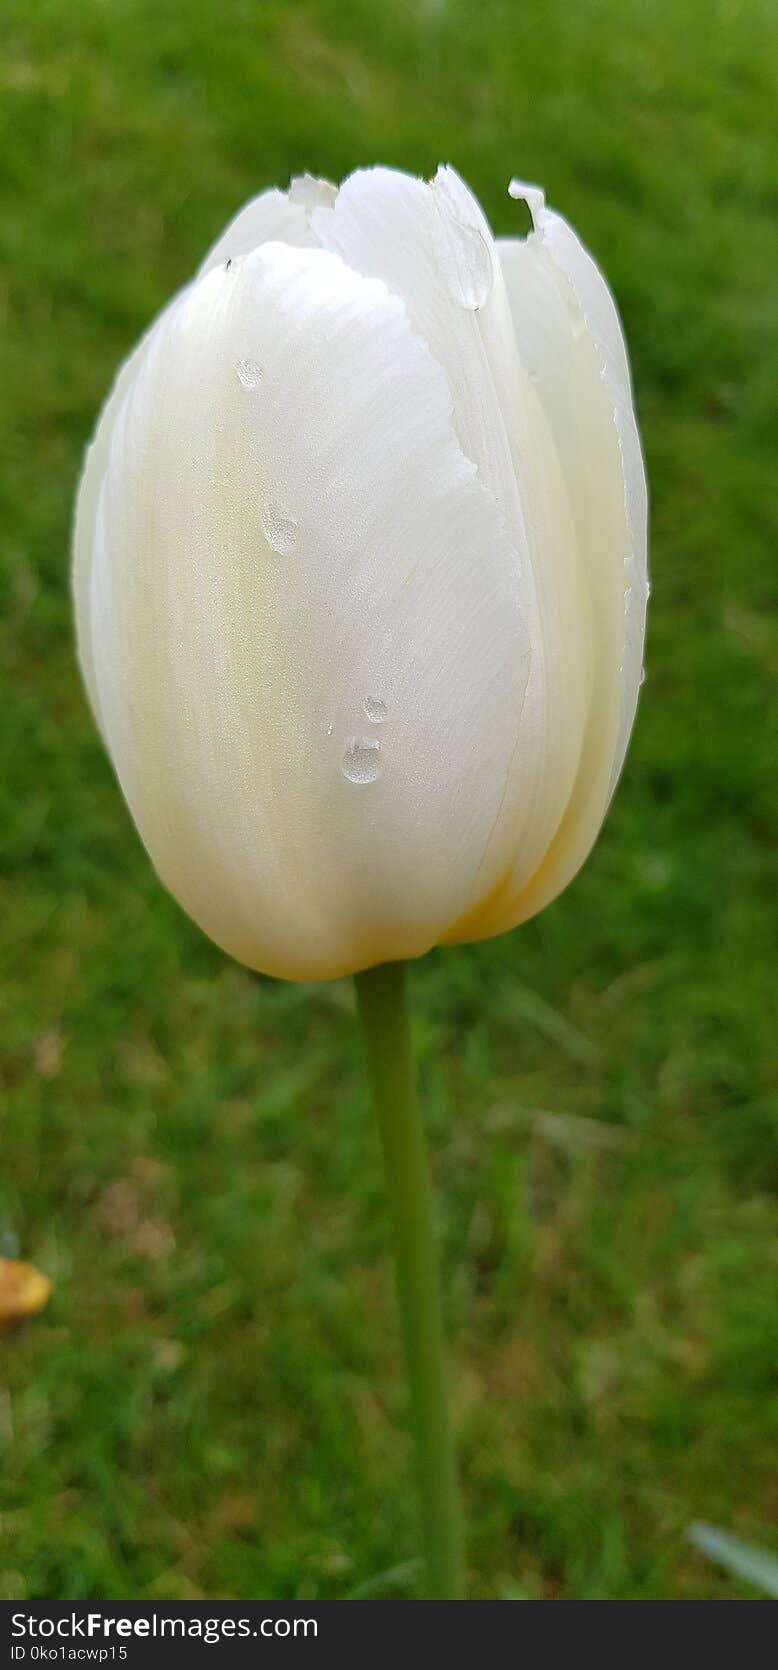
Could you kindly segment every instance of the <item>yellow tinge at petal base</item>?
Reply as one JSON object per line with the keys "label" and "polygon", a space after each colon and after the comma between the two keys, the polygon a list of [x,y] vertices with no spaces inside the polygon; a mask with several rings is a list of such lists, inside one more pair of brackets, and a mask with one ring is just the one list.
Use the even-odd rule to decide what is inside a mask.
{"label": "yellow tinge at petal base", "polygon": [[136,824],[163,883],[218,945],[249,966],[290,979],[326,978],[421,954],[438,942],[498,933],[546,903],[574,874],[595,838],[624,754],[640,680],[645,592],[645,487],[620,329],[605,283],[569,228],[535,202],[537,229],[528,240],[495,242],[481,210],[457,174],[446,168],[429,184],[383,169],[361,171],[336,188],[304,177],[245,206],[218,241],[197,277],[162,315],[123,370],[86,459],[76,521],[74,574],[80,659],[94,711]]}

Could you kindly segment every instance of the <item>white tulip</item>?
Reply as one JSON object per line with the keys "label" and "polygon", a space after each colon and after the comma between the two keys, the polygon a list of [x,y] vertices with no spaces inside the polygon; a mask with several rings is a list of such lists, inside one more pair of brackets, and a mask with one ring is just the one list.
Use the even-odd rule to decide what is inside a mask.
{"label": "white tulip", "polygon": [[450,167],[429,183],[384,168],[355,172],[339,189],[305,178],[249,202],[121,369],[86,458],[76,513],[74,577],[80,658],[93,709],[137,827],[164,885],[219,946],[253,968],[292,980],[330,977],[506,931],[541,909],[572,879],[595,840],[626,753],[641,677],[646,596],[646,487],[622,330],[605,280],[567,222],[545,208],[541,191],[512,183],[535,223],[527,239],[495,239],[475,199]]}

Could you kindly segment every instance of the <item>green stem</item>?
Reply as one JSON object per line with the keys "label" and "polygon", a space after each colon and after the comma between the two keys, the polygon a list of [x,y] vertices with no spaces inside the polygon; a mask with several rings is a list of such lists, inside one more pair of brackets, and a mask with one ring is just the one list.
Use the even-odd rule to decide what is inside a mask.
{"label": "green stem", "polygon": [[406,993],[405,964],[395,963],[381,966],[355,977],[371,1088],[378,1119],[395,1241],[397,1283],[414,1420],[423,1535],[427,1574],[428,1599],[462,1599],[462,1554],[454,1450],[449,1418],[438,1269],[424,1131],[416,1093]]}

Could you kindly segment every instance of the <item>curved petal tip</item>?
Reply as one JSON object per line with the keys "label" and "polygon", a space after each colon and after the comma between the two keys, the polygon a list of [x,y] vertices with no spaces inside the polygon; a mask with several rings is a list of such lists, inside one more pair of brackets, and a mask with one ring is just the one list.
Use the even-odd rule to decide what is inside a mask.
{"label": "curved petal tip", "polygon": [[526,203],[533,221],[533,229],[537,229],[538,219],[545,209],[545,195],[543,189],[536,185],[521,181],[514,176],[510,181],[508,187],[508,195],[515,201],[522,201]]}

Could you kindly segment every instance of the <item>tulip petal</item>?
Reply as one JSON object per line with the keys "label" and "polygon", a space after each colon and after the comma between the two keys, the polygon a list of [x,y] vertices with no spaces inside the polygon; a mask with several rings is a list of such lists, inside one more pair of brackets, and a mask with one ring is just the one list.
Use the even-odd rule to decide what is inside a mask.
{"label": "tulip petal", "polygon": [[199,270],[199,276],[226,262],[248,254],[265,242],[281,241],[296,247],[311,247],[316,245],[317,239],[311,227],[311,215],[314,208],[331,204],[336,194],[336,188],[326,181],[305,174],[292,179],[288,193],[275,188],[268,189],[246,203],[234,217],[208,253]]}
{"label": "tulip petal", "polygon": [[321,978],[425,951],[473,901],[474,876],[486,892],[498,882],[498,858],[486,851],[505,793],[530,666],[517,556],[504,516],[452,432],[452,400],[444,373],[411,328],[403,301],[378,279],[361,277],[333,253],[269,243],[226,269],[222,261],[180,297],[147,339],[130,381],[104,416],[82,490],[93,508],[81,524],[94,530],[89,561],[81,561],[77,586],[90,592],[83,614],[102,724],[128,803],[162,880],[211,937],[242,962],[285,978]]}
{"label": "tulip petal", "polygon": [[91,575],[98,507],[116,418],[136,376],[150,338],[160,323],[159,318],[144,335],[119,369],[112,389],[102,409],[95,433],[86,451],[77,494],[73,540],[72,584],[76,623],[76,635],[80,667],[95,719],[104,741],[106,741],[95,674],[91,614]]}
{"label": "tulip petal", "polygon": [[[627,349],[615,301],[600,269],[565,218],[545,208],[542,192],[514,181],[510,190],[515,197],[526,193],[538,236],[522,244],[500,239],[498,246],[503,267],[523,250],[535,253],[536,240],[553,265],[558,296],[573,313],[573,347],[582,342],[581,357],[590,359],[586,335],[595,353],[599,375],[608,399],[610,419],[599,436],[595,424],[578,426],[577,436],[571,433],[571,402],[565,399],[560,371],[568,370],[547,349],[537,376],[556,440],[566,436],[564,463],[566,472],[578,471],[572,498],[574,507],[580,502],[582,481],[599,484],[599,471],[587,477],[587,461],[582,455],[586,442],[612,441],[611,428],[615,430],[622,475],[623,508],[627,535],[623,551],[624,589],[623,675],[619,733],[610,786],[613,793],[624,759],[634,718],[642,674],[648,580],[648,504],[645,468],[635,414]],[[512,289],[514,319],[522,353],[533,353],[526,328],[526,293],[514,282]],[[588,511],[596,526],[596,511]]]}
{"label": "tulip petal", "polygon": [[[288,193],[272,187],[244,204],[214,244],[200,267],[200,275],[248,254],[263,243],[277,239],[301,248],[318,244],[309,222],[313,209],[333,203],[337,188],[307,174],[292,179]],[[136,373],[142,352],[155,325],[151,326],[121,367],[84,462],[76,512],[73,579],[79,649],[83,677],[98,725],[101,721],[92,664],[91,637],[88,620],[90,587],[82,581],[82,570],[90,564],[98,494],[107,460],[107,442],[112,432],[116,412]]]}
{"label": "tulip petal", "polygon": [[568,802],[578,768],[591,679],[588,601],[566,487],[546,416],[517,349],[508,300],[492,234],[477,201],[452,168],[441,168],[432,184],[383,168],[358,171],[343,183],[334,204],[313,210],[312,225],[320,241],[363,274],[381,276],[405,301],[410,318],[445,371],[452,394],[454,428],[461,447],[477,466],[479,478],[504,513],[517,556],[517,586],[534,651],[525,703],[515,714],[515,742],[499,813],[490,837],[490,852],[504,881],[496,890],[485,867],[464,920],[455,922],[446,938],[478,937],[485,914],[496,919],[506,886],[511,896],[535,874]]}
{"label": "tulip petal", "polygon": [[520,356],[540,396],[565,477],[592,608],[595,638],[594,683],[577,781],[554,841],[537,875],[509,901],[507,926],[537,911],[561,890],[580,866],[595,839],[620,772],[632,726],[641,678],[647,583],[647,500],[644,468],[633,407],[627,355],[615,305],[602,275],[567,223],[544,207],[541,191],[512,182],[511,193],[528,201],[536,230],[525,240],[498,240],[499,257],[507,288]]}

